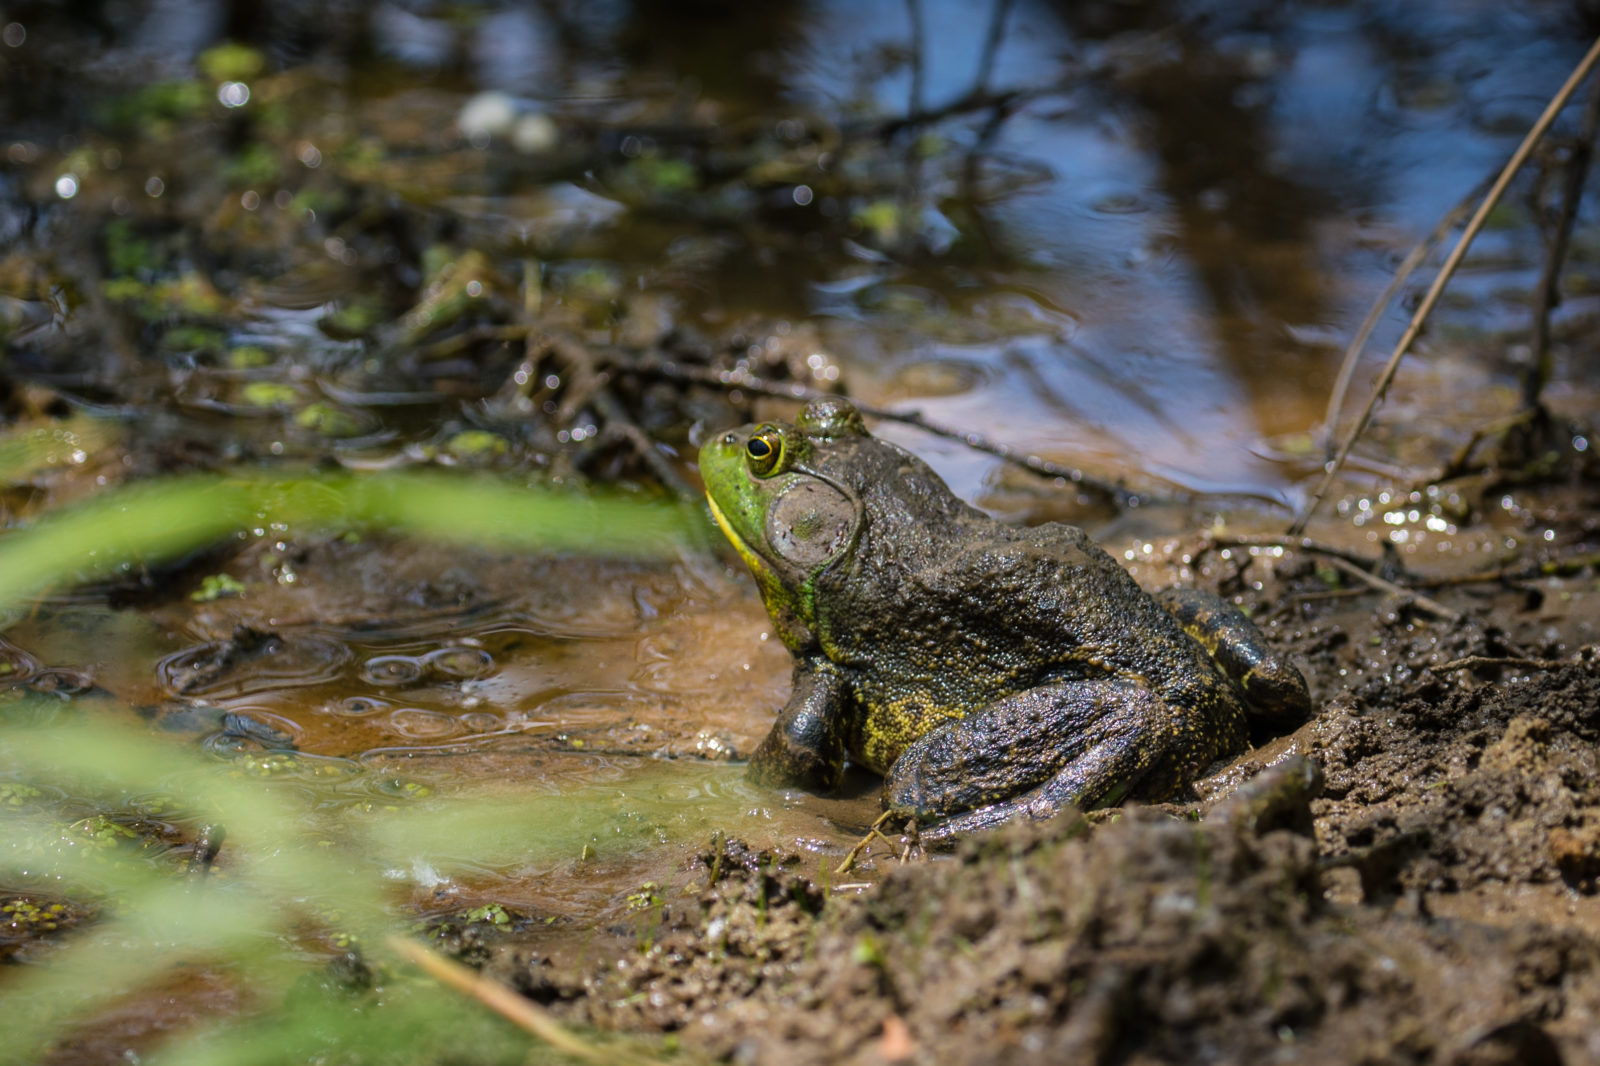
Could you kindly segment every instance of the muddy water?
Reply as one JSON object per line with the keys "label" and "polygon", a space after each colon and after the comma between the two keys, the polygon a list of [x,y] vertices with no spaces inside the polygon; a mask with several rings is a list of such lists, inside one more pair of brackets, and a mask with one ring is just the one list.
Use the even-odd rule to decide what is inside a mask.
{"label": "muddy water", "polygon": [[[409,813],[474,801],[528,805],[532,835],[498,862],[462,849],[382,849],[381,865],[411,886],[416,907],[425,914],[448,914],[492,901],[581,931],[625,914],[627,896],[649,882],[664,882],[717,830],[834,852],[875,814],[876,792],[828,802],[754,789],[730,760],[751,750],[786,694],[788,656],[773,638],[764,612],[733,567],[699,557],[677,566],[495,556],[466,549],[448,558],[436,546],[381,540],[306,551],[295,563],[295,580],[212,603],[175,602],[138,615],[94,605],[52,605],[13,626],[9,637],[45,667],[68,663],[93,678],[108,712],[124,707],[176,742],[197,744],[223,764],[278,777],[315,807],[404,803]],[[453,595],[485,603],[481,608],[415,608],[418,575],[444,567],[458,575]]]}
{"label": "muddy water", "polygon": [[[501,266],[538,256],[552,303],[595,285],[617,315],[587,325],[607,337],[649,318],[797,357],[822,383],[1140,486],[1250,498],[1245,525],[1274,528],[1321,459],[1313,443],[1340,349],[1403,251],[1502,159],[1583,49],[1569,6],[1438,3],[1202,6],[1010,3],[993,38],[991,7],[953,2],[905,5],[785,4],[733,16],[634,4],[563,15],[494,7],[464,31],[451,15],[386,11],[365,26],[372,50],[327,48],[309,89],[345,105],[308,126],[297,166],[351,132],[394,149],[373,199],[402,198]],[[738,561],[698,547],[665,564],[501,554],[391,539],[332,540],[260,534],[151,594],[54,598],[5,631],[36,664],[92,679],[98,707],[235,768],[277,777],[315,809],[361,824],[372,804],[441,811],[470,799],[523,804],[539,821],[519,855],[400,843],[369,859],[413,914],[444,915],[495,901],[549,925],[551,951],[628,922],[630,894],[670,879],[715,830],[806,852],[823,872],[877,811],[876,782],[856,778],[838,800],[752,789],[738,768],[786,696],[789,664]],[[191,354],[142,358],[114,369],[119,395],[85,367],[105,346],[71,332],[70,301],[8,285],[1,305],[19,373],[115,428],[116,437],[17,509],[71,501],[124,467],[180,468],[188,451],[226,459],[327,459],[363,469],[431,461],[498,384],[491,365],[441,358],[411,378],[376,364],[381,346],[318,325],[378,282],[341,235],[319,233],[317,258],[239,282],[220,323],[231,346],[264,349],[266,365],[222,368]],[[72,31],[41,5],[10,12],[5,58],[32,88],[0,99],[4,236],[21,234],[36,203],[61,235],[113,215],[216,210],[225,234],[249,213],[286,245],[302,222],[266,182],[207,200],[129,141],[112,147],[80,128],[79,113],[136,82],[180,74],[221,31],[221,6],[194,1],[151,5],[136,27],[112,27],[93,71],[63,74]],[[1467,427],[1508,411],[1540,240],[1515,203],[1480,245],[1430,341],[1404,374],[1355,470],[1342,511],[1314,532],[1368,550],[1387,540],[1420,567],[1486,565],[1505,544],[1499,531],[1463,535],[1424,500],[1378,492],[1433,469]],[[495,90],[572,128],[711,117],[724,126],[844,130],[954,103],[970,92],[1010,97],[1004,123],[976,105],[874,152],[845,153],[777,190],[718,189],[715,211],[679,201],[636,212],[615,173],[536,176],[474,146],[459,121],[469,100]],[[1020,477],[950,440],[889,423],[874,428],[924,454],[964,497],[1018,521],[1079,514],[1056,486]],[[1221,507],[1204,501],[1098,519],[1109,548],[1140,564]],[[296,428],[248,390],[266,381],[333,405],[357,421],[338,443]],[[1587,313],[1600,271],[1593,234],[1580,227],[1566,317]],[[1550,399],[1585,409],[1587,367],[1564,349]],[[243,597],[190,600],[201,570],[229,573],[248,587]],[[275,41],[274,62],[299,71],[313,43],[256,27]],[[651,148],[630,133],[607,156],[619,169]],[[1391,309],[1372,341],[1381,352],[1404,328],[1404,311]],[[99,169],[59,183],[88,145]],[[1180,568],[1140,570],[1141,578],[1191,577]]]}

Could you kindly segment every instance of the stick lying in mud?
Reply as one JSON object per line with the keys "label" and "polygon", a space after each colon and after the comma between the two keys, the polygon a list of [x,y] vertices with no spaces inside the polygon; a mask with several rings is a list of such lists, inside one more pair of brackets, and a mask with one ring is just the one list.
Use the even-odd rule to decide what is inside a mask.
{"label": "stick lying in mud", "polygon": [[1328,561],[1337,569],[1381,591],[1410,601],[1413,606],[1451,622],[1459,622],[1463,616],[1426,595],[1384,579],[1338,556],[1328,556]]}
{"label": "stick lying in mud", "polygon": [[[870,845],[874,839],[881,839],[893,849],[896,844],[881,832],[881,828],[896,814],[892,811],[885,811],[869,828],[864,836],[853,846],[844,859],[834,871],[835,874],[842,875],[851,872],[860,856]],[[906,854],[902,854],[901,859],[905,861],[909,853],[909,843]]]}
{"label": "stick lying in mud", "polygon": [[1600,59],[1600,39],[1597,39],[1521,142],[1470,220],[1417,309],[1379,377],[1360,416],[1345,437],[1334,459],[1328,463],[1322,479],[1287,531],[1292,535],[1300,535],[1329,488],[1389,387],[1401,361],[1420,333],[1423,325],[1459,266],[1471,244],[1514,177],[1577,88]]}
{"label": "stick lying in mud", "polygon": [[[869,417],[911,425],[938,436],[957,441],[975,450],[984,452],[1040,475],[1062,479],[1083,489],[1101,494],[1123,506],[1148,502],[1149,496],[1132,493],[1123,486],[1097,479],[1079,469],[1061,465],[1035,455],[1023,453],[979,434],[959,431],[930,422],[919,411],[901,411],[852,400],[858,410]],[[830,394],[795,383],[769,381],[747,374],[688,365],[665,360],[652,359],[621,369],[626,372],[681,382],[686,381],[727,390],[741,390],[762,395],[805,402],[827,398]]]}
{"label": "stick lying in mud", "polygon": [[1527,657],[1470,655],[1441,664],[1433,669],[1440,670],[1468,669],[1487,666],[1517,667],[1534,670],[1554,670],[1569,666],[1579,665],[1593,667],[1600,664],[1600,659],[1595,645],[1586,645],[1572,656],[1564,659],[1532,658]]}
{"label": "stick lying in mud", "polygon": [[393,934],[387,940],[387,946],[397,954],[416,965],[435,980],[475,1000],[563,1054],[588,1062],[600,1064],[616,1063],[625,1066],[661,1066],[659,1060],[614,1046],[598,1047],[585,1042],[569,1031],[547,1011],[504,984],[479,974],[412,941]]}
{"label": "stick lying in mud", "polygon": [[1211,547],[1280,547],[1303,551],[1326,558],[1333,567],[1376,590],[1407,600],[1415,607],[1451,622],[1460,621],[1463,615],[1412,588],[1396,584],[1376,574],[1378,563],[1351,552],[1298,536],[1257,536],[1209,537],[1205,543]]}

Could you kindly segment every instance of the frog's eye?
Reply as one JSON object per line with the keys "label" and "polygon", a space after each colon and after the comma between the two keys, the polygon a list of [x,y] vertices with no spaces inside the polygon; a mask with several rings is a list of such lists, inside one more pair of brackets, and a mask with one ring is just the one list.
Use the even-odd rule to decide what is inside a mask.
{"label": "frog's eye", "polygon": [[782,451],[782,439],[779,433],[771,429],[764,429],[751,436],[746,443],[746,450],[751,471],[760,478],[770,474],[778,467]]}

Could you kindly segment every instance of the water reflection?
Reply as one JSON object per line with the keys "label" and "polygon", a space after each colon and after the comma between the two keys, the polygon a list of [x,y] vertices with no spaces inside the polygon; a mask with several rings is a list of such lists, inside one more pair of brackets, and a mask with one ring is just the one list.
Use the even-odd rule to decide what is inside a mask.
{"label": "water reflection", "polygon": [[[684,320],[720,323],[743,312],[824,324],[821,340],[867,398],[917,402],[945,422],[988,430],[1003,410],[1008,440],[1070,462],[1173,479],[1193,488],[1292,496],[1301,468],[1278,460],[1274,440],[1314,428],[1334,352],[1400,248],[1496,160],[1577,51],[1562,10],[1445,3],[1277,5],[956,2],[724,4],[483,5],[463,12],[436,6],[280,3],[269,16],[240,5],[192,0],[89,10],[105,46],[92,72],[65,60],[84,30],[51,3],[11,7],[0,77],[28,91],[0,93],[0,117],[21,157],[55,143],[69,156],[82,135],[61,126],[119,83],[179,76],[200,50],[227,36],[258,46],[282,68],[318,63],[334,84],[329,131],[355,120],[411,142],[409,188],[451,204],[482,248],[534,239],[555,277],[569,256],[611,269],[620,287],[670,296]],[[456,111],[483,89],[550,124],[554,145],[519,163],[485,146],[476,169],[450,163],[449,186],[475,172],[478,188],[437,189]],[[1047,341],[1012,332],[949,352],[950,324],[990,297],[1022,288],[1073,320],[1072,334]],[[765,189],[738,179],[757,143],[787,147],[792,179]],[[639,183],[693,181],[676,213],[636,209]],[[993,467],[942,450],[933,459],[972,497]],[[349,431],[377,449],[395,442],[365,423]],[[197,403],[236,403],[195,377]],[[357,293],[380,287],[355,269],[338,273]],[[276,209],[273,189],[249,189],[260,214]],[[92,195],[87,176],[70,171],[75,204]],[[265,334],[305,327],[286,318],[261,322]],[[915,313],[900,298],[914,288],[930,294]],[[327,416],[370,421],[365,403]],[[290,283],[265,288],[264,310]],[[912,372],[947,360],[952,373]],[[602,208],[558,206],[576,196]],[[1375,346],[1399,328],[1386,321]]]}

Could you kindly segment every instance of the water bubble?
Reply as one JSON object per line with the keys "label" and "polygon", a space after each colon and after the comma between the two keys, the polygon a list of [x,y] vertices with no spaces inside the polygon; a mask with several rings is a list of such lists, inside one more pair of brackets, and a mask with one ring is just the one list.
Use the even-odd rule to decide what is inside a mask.
{"label": "water bubble", "polygon": [[794,188],[792,195],[794,203],[800,206],[807,206],[813,201],[814,195],[812,189],[806,185],[799,185]]}
{"label": "water bubble", "polygon": [[8,46],[14,48],[20,47],[26,40],[26,29],[21,23],[10,22],[0,32],[0,39]]}
{"label": "water bubble", "polygon": [[499,715],[489,712],[478,711],[461,715],[458,720],[469,730],[476,733],[489,733],[498,731],[504,727],[504,723]]}
{"label": "water bubble", "polygon": [[337,706],[338,711],[344,714],[358,716],[369,715],[387,709],[392,705],[386,701],[370,697],[354,696],[342,700]]}
{"label": "water bubble", "polygon": [[411,656],[397,655],[375,657],[364,663],[361,672],[363,679],[372,684],[387,686],[397,686],[415,683],[423,677],[426,668],[423,662]]}
{"label": "water bubble", "polygon": [[435,650],[427,655],[424,661],[434,674],[446,677],[469,679],[482,677],[494,670],[495,662],[492,655],[484,649],[462,646],[452,646]]}
{"label": "water bubble", "polygon": [[55,190],[58,196],[63,199],[72,199],[79,190],[79,182],[76,174],[68,173],[60,176],[55,183]]}
{"label": "water bubble", "polygon": [[237,81],[222,82],[217,91],[217,99],[224,107],[232,109],[244,106],[250,100],[250,89],[246,83]]}
{"label": "water bubble", "polygon": [[163,180],[157,176],[151,176],[145,183],[144,188],[147,195],[153,198],[158,198],[163,194],[165,186]]}
{"label": "water bubble", "polygon": [[462,730],[461,724],[456,718],[440,712],[416,708],[401,708],[389,714],[388,723],[394,731],[410,739],[430,739],[452,735]]}

